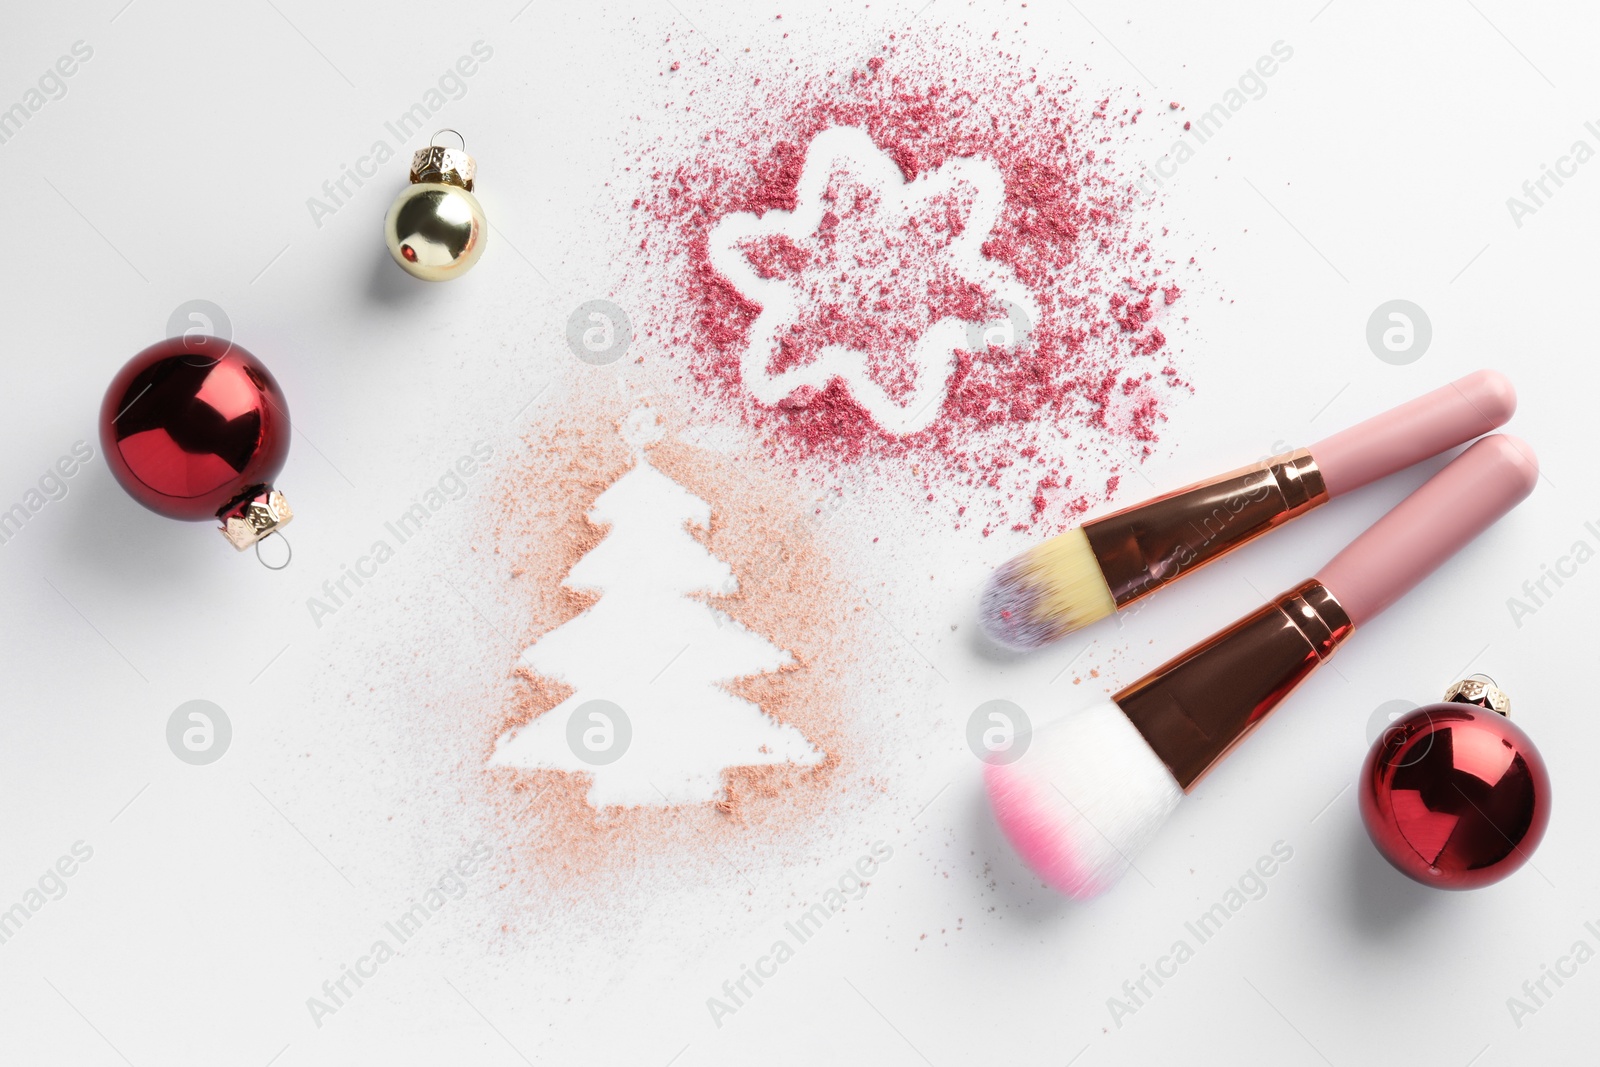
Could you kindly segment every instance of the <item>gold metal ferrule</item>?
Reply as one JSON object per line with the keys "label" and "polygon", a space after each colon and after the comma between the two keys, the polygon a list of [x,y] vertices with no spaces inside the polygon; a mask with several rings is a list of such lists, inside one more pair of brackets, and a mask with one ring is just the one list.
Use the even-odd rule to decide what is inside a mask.
{"label": "gold metal ferrule", "polygon": [[1313,580],[1306,582],[1198,644],[1113,697],[1186,792],[1251,731],[1353,631],[1351,619],[1326,587]]}
{"label": "gold metal ferrule", "polygon": [[1215,559],[1325,502],[1329,498],[1322,474],[1308,450],[1302,449],[1187,487],[1087,523],[1082,527],[1116,604],[1119,609],[1182,575]]}

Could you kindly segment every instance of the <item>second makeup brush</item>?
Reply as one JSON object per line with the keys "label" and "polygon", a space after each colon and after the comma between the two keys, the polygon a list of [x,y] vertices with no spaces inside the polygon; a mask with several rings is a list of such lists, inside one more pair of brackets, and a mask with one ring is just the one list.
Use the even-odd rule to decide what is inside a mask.
{"label": "second makeup brush", "polygon": [[995,640],[1018,649],[1036,648],[1120,610],[1144,596],[1331,499],[1459,445],[1503,425],[1515,411],[1516,397],[1511,383],[1498,372],[1482,369],[1317,443],[1084,523],[1008,561],[993,574],[980,601],[979,624]]}

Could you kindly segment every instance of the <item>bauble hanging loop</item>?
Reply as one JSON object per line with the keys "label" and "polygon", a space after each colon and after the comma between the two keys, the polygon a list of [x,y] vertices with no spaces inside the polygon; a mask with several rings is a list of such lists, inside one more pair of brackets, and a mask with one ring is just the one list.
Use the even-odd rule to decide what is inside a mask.
{"label": "bauble hanging loop", "polygon": [[117,373],[104,396],[99,421],[100,440],[110,469],[121,486],[143,506],[167,517],[189,521],[217,518],[225,537],[241,552],[288,523],[294,515],[282,493],[271,485],[287,460],[291,430],[286,402],[278,383],[259,359],[238,345],[215,337],[188,335],[166,339],[138,353]]}
{"label": "bauble hanging loop", "polygon": [[[281,531],[281,523],[279,528],[275,528],[268,534],[256,539],[254,543],[255,554],[258,562],[267,569],[275,571],[285,569],[292,560],[292,545]],[[275,536],[283,543],[285,551],[282,563],[269,563],[262,557],[261,548],[263,542]]]}
{"label": "bauble hanging loop", "polygon": [[[396,197],[385,219],[386,245],[398,265],[412,276],[429,281],[445,281],[462,275],[478,261],[485,247],[488,225],[482,208],[474,194],[476,161],[464,150],[464,137],[460,149],[433,145],[419,150],[413,155],[409,186]],[[462,136],[454,130],[440,130],[434,137],[446,132]]]}
{"label": "bauble hanging loop", "polygon": [[1551,789],[1545,762],[1531,739],[1509,720],[1510,698],[1491,681],[1475,676],[1451,685],[1443,702],[1417,708],[1394,721],[1368,753],[1358,783],[1358,804],[1368,835],[1380,853],[1395,868],[1420,883],[1444,889],[1471,889],[1498,882],[1524,865],[1542,840],[1550,817]]}

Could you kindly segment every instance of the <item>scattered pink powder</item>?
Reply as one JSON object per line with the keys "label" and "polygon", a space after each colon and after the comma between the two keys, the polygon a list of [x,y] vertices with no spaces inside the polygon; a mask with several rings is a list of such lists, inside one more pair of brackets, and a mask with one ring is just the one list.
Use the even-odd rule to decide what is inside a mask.
{"label": "scattered pink powder", "polygon": [[[1198,268],[1156,250],[1147,201],[1117,154],[1141,108],[1087,95],[1061,69],[1018,68],[1016,57],[985,50],[968,58],[932,29],[893,41],[877,54],[833,67],[816,57],[699,64],[704,78],[664,108],[700,131],[692,142],[652,132],[630,163],[641,186],[630,217],[638,256],[623,287],[642,308],[639,350],[645,363],[662,361],[691,395],[694,416],[708,423],[734,417],[752,428],[767,449],[824,485],[852,470],[926,491],[931,508],[962,526],[976,518],[1019,527],[1068,521],[1104,500],[1073,480],[1092,467],[1102,480],[1150,455],[1170,396],[1191,388],[1178,374],[1165,311],[1182,293],[1172,274]],[[1018,347],[978,341],[957,352],[947,394],[932,424],[900,437],[877,425],[840,378],[763,405],[742,386],[740,364],[759,306],[738,291],[708,260],[708,235],[719,220],[734,212],[791,211],[810,140],[830,126],[860,127],[910,181],[958,157],[976,157],[1000,168],[1007,201],[982,250],[1027,287],[1041,312]],[[931,322],[945,315],[980,324],[1005,315],[992,294],[939,270],[934,252],[965,223],[963,202],[909,220],[881,218],[869,192],[837,174],[829,193],[838,201],[817,231],[800,241],[765,239],[741,248],[760,277],[790,280],[804,310],[783,338],[770,371],[803,364],[826,344],[868,353],[867,374],[896,402],[911,388],[901,356]]]}

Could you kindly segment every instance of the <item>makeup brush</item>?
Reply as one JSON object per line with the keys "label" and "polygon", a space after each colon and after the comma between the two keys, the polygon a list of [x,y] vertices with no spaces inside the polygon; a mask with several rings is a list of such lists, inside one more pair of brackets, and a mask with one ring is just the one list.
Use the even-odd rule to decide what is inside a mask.
{"label": "makeup brush", "polygon": [[1331,499],[1461,444],[1506,423],[1516,408],[1513,385],[1498,372],[1483,369],[1312,445],[1173,492],[1083,524],[1033,548],[1002,565],[989,579],[980,603],[979,624],[996,641],[1019,650],[1039,647],[1104,617]]}
{"label": "makeup brush", "polygon": [[1357,538],[1309,580],[1248,615],[1115,694],[1110,702],[1073,714],[1036,732],[1024,755],[1010,764],[990,762],[985,769],[987,792],[998,824],[1026,863],[1050,885],[1079,899],[1097,895],[1116,881],[1194,785],[1344,641],[1528,495],[1539,475],[1534,453],[1518,439],[1496,433],[1475,443]]}

